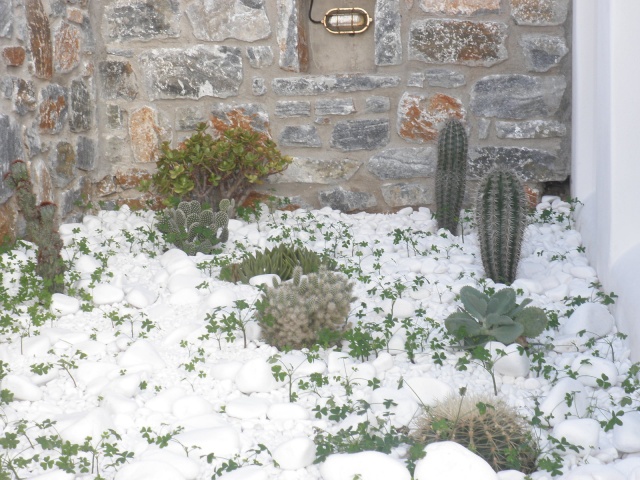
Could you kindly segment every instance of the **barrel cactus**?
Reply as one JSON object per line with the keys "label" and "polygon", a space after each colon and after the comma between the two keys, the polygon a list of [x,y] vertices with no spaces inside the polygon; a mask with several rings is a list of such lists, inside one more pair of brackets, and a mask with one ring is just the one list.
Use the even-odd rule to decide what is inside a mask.
{"label": "barrel cactus", "polygon": [[451,119],[446,122],[439,135],[438,144],[438,157],[435,184],[437,216],[438,227],[448,229],[452,234],[456,233],[465,192],[467,164],[468,141],[466,132],[462,122],[456,119]]}
{"label": "barrel cactus", "polygon": [[522,243],[527,222],[527,216],[528,204],[523,185],[516,175],[510,170],[500,167],[496,167],[487,173],[480,182],[476,203],[476,219],[482,260],[486,276],[498,283],[510,284],[515,280],[521,253]]}
{"label": "barrel cactus", "polygon": [[200,252],[206,254],[214,254],[216,245],[226,242],[228,238],[228,228],[229,216],[233,208],[233,203],[225,199],[219,203],[219,210],[215,212],[211,209],[202,209],[200,202],[196,201],[185,201],[180,203],[177,208],[167,208],[158,214],[157,225],[158,230],[164,235],[165,240],[190,255]]}

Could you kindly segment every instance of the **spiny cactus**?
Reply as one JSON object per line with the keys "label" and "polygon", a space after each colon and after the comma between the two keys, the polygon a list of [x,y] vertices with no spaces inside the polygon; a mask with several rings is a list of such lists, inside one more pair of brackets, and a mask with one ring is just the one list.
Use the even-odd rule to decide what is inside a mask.
{"label": "spiny cactus", "polygon": [[496,472],[513,469],[529,474],[536,470],[536,459],[539,453],[539,449],[526,422],[517,413],[513,408],[501,401],[480,396],[452,396],[431,407],[427,408],[423,416],[417,420],[415,430],[412,434],[416,441],[425,445],[441,441],[455,441],[478,455],[490,464]]}
{"label": "spiny cactus", "polygon": [[230,213],[233,208],[233,203],[225,199],[219,203],[219,209],[216,213],[209,209],[203,210],[199,201],[182,202],[175,208],[167,208],[158,214],[157,225],[158,230],[163,234],[166,241],[173,244],[178,248],[184,251],[189,255],[193,255],[198,252],[209,254],[214,253],[215,245],[228,241],[228,225]]}
{"label": "spiny cactus", "polygon": [[313,251],[303,247],[295,247],[285,244],[281,244],[271,249],[267,249],[252,254],[248,252],[240,263],[236,263],[223,267],[220,274],[220,279],[235,282],[248,283],[250,278],[264,274],[277,274],[283,282],[292,278],[294,268],[300,265],[303,274],[316,273],[322,264],[329,270],[334,270],[336,266],[335,260],[323,256]]}
{"label": "spiny cactus", "polygon": [[274,286],[267,288],[260,303],[257,316],[266,342],[279,348],[294,348],[299,349],[323,342],[328,338],[336,339],[345,329],[351,302],[355,300],[352,296],[353,285],[344,275],[329,271],[325,267],[321,267],[318,273],[312,273],[303,277],[301,267],[295,267],[291,281],[280,284],[274,281]]}
{"label": "spiny cactus", "polygon": [[439,135],[438,144],[438,156],[435,185],[436,196],[437,220],[439,228],[446,228],[455,236],[465,192],[467,165],[467,159],[468,143],[466,131],[462,123],[456,119],[451,119],[446,122]]}
{"label": "spiny cactus", "polygon": [[486,276],[498,283],[511,284],[516,278],[517,269],[521,253],[521,249],[524,233],[527,223],[527,211],[528,205],[523,185],[515,174],[511,171],[501,167],[496,167],[487,173],[480,182],[476,204],[476,219],[482,260],[485,270]]}
{"label": "spiny cactus", "polygon": [[45,282],[45,288],[53,293],[61,293],[64,289],[64,277],[65,265],[60,253],[63,246],[63,243],[56,226],[56,205],[50,202],[44,202],[36,207],[36,197],[34,193],[27,166],[24,162],[17,160],[11,164],[10,169],[5,178],[6,184],[15,191],[18,206],[25,219],[26,225],[26,239],[38,246],[36,273],[42,277]]}

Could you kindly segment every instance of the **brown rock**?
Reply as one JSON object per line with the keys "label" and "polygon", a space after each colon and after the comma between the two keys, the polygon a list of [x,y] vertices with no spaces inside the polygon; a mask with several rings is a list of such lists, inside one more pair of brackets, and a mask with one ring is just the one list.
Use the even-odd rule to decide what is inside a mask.
{"label": "brown rock", "polygon": [[11,243],[16,240],[17,224],[17,207],[14,200],[12,199],[0,205],[0,245],[4,245],[6,243]]}
{"label": "brown rock", "polygon": [[34,63],[35,70],[34,75],[39,78],[46,79],[51,79],[53,74],[53,50],[49,20],[47,15],[40,0],[25,0],[25,11],[30,44]]}
{"label": "brown rock", "polygon": [[83,11],[77,8],[74,8],[71,7],[67,8],[67,19],[73,23],[82,24],[84,20],[84,16]]}
{"label": "brown rock", "polygon": [[26,54],[24,48],[20,46],[16,46],[12,47],[5,47],[2,54],[4,61],[7,66],[21,66],[24,62]]}
{"label": "brown rock", "polygon": [[56,71],[62,73],[68,73],[78,66],[80,59],[81,37],[81,32],[79,28],[66,23],[64,23],[57,32],[55,36],[55,49],[54,62]]}
{"label": "brown rock", "polygon": [[145,170],[134,168],[129,170],[116,172],[115,177],[115,181],[116,185],[124,190],[135,188],[139,186],[142,180],[151,180],[151,173]]}
{"label": "brown rock", "polygon": [[62,87],[56,84],[50,84],[41,91],[42,100],[39,106],[39,127],[41,132],[54,134],[59,132],[63,129],[68,110],[66,94],[66,90]]}
{"label": "brown rock", "polygon": [[491,13],[499,13],[500,9],[500,0],[421,0],[420,6],[422,10],[428,13],[437,13],[451,15],[471,15]]}
{"label": "brown rock", "polygon": [[115,177],[112,175],[107,175],[96,183],[94,187],[95,193],[100,197],[109,195],[115,193],[117,190],[117,186],[115,181]]}
{"label": "brown rock", "polygon": [[437,138],[440,126],[449,118],[464,119],[465,111],[460,100],[443,94],[436,94],[430,97],[423,95],[405,93],[399,101],[398,110],[398,134],[407,141],[419,143],[430,142]]}
{"label": "brown rock", "polygon": [[569,0],[510,0],[511,10],[512,16],[517,24],[522,25],[529,25],[544,26],[559,25],[565,22],[569,7]]}
{"label": "brown rock", "polygon": [[54,202],[54,189],[50,173],[44,160],[38,159],[32,162],[30,171],[34,188],[34,192],[36,195],[36,201],[38,204],[44,202]]}
{"label": "brown rock", "polygon": [[134,158],[137,162],[146,163],[157,161],[160,150],[161,138],[164,132],[162,128],[158,125],[157,117],[157,113],[152,107],[143,107],[131,113],[129,124],[129,131]]}

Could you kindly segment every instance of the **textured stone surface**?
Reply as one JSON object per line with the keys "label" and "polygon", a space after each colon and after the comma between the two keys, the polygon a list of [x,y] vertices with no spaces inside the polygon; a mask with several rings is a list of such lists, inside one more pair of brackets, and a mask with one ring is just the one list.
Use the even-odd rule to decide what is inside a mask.
{"label": "textured stone surface", "polygon": [[200,106],[190,106],[186,107],[180,107],[176,109],[176,122],[177,130],[184,131],[195,130],[198,124],[207,120]]}
{"label": "textured stone surface", "polygon": [[374,119],[370,120],[350,120],[337,123],[332,133],[330,146],[344,151],[371,150],[382,147],[388,144],[390,138],[389,123],[388,119]]}
{"label": "textured stone surface", "polygon": [[63,73],[67,73],[71,71],[79,65],[80,61],[81,41],[82,33],[79,28],[67,23],[63,23],[55,33],[54,46],[54,65],[56,72]]}
{"label": "textured stone surface", "polygon": [[526,25],[547,26],[563,24],[566,19],[570,3],[570,0],[509,0],[511,10],[511,14],[516,23],[520,25]]}
{"label": "textured stone surface", "polygon": [[106,104],[106,114],[107,126],[111,129],[119,129],[124,127],[124,116],[123,109],[119,105],[113,104]]}
{"label": "textured stone surface", "polygon": [[101,97],[106,100],[124,99],[125,100],[134,100],[138,94],[138,88],[135,74],[130,62],[116,61],[105,61],[100,63],[98,68],[100,80],[102,86],[101,93]]}
{"label": "textured stone surface", "polygon": [[563,37],[548,35],[528,34],[522,36],[519,42],[523,50],[528,69],[535,72],[545,72],[559,63],[564,56],[569,52],[565,39]]}
{"label": "textured stone surface", "polygon": [[154,39],[176,37],[180,35],[179,24],[179,0],[156,0],[152,1],[142,0],[113,0],[105,8],[104,12],[103,25],[104,35],[106,40],[122,42],[132,40],[149,40]]}
{"label": "textured stone surface", "polygon": [[252,80],[252,94],[256,96],[262,96],[266,94],[267,92],[267,88],[266,83],[264,78],[260,77],[254,77]]}
{"label": "textured stone surface", "polygon": [[88,171],[95,169],[96,153],[96,147],[95,142],[93,139],[83,136],[78,136],[76,152],[76,168],[86,171]]}
{"label": "textured stone surface", "polygon": [[115,183],[120,189],[127,190],[137,188],[143,180],[148,180],[151,178],[151,174],[148,171],[136,168],[124,170],[118,170],[115,175]]}
{"label": "textured stone surface", "polygon": [[454,88],[462,86],[466,84],[466,79],[464,74],[452,70],[442,69],[428,69],[423,72],[424,81],[430,86],[435,87]]}
{"label": "textured stone surface", "polygon": [[185,98],[197,99],[207,96],[224,98],[237,95],[242,79],[242,63],[241,52],[239,48],[214,45],[216,46],[196,46],[184,49],[177,48],[155,49],[141,54],[139,58],[144,71],[148,94],[151,100],[162,99]]}
{"label": "textured stone surface", "polygon": [[71,214],[78,203],[83,201],[83,197],[88,198],[88,182],[86,181],[86,177],[80,177],[77,181],[73,183],[71,187],[64,191],[60,192],[58,204],[61,217],[64,219]]}
{"label": "textured stone surface", "polygon": [[131,145],[135,161],[145,163],[154,162],[158,160],[159,149],[164,131],[159,125],[156,111],[150,107],[143,107],[132,112],[129,121],[129,133],[131,140]]}
{"label": "textured stone surface", "polygon": [[246,50],[246,54],[249,61],[251,67],[260,69],[261,68],[267,67],[272,65],[274,61],[274,56],[272,48],[269,46],[249,46]]}
{"label": "textured stone surface", "polygon": [[67,19],[71,22],[78,24],[83,34],[82,49],[84,51],[93,52],[95,48],[96,43],[94,29],[88,14],[87,14],[76,8],[67,8]]}
{"label": "textured stone surface", "polygon": [[347,115],[355,112],[356,111],[354,103],[352,98],[337,98],[335,99],[319,99],[315,105],[315,114],[320,116],[331,115]]}
{"label": "textured stone surface", "polygon": [[34,75],[39,78],[44,79],[51,79],[53,72],[53,51],[50,26],[48,17],[40,0],[25,0],[25,14],[28,31],[30,48],[35,70]]}
{"label": "textured stone surface", "polygon": [[13,83],[13,98],[14,102],[13,106],[15,111],[20,115],[24,115],[37,109],[37,100],[35,87],[32,81],[19,78],[14,78]]}
{"label": "textured stone surface", "polygon": [[428,13],[451,15],[472,15],[494,13],[500,13],[500,0],[421,0],[419,4],[422,10]]}
{"label": "textured stone surface", "polygon": [[357,210],[363,210],[377,206],[377,201],[373,195],[369,193],[346,190],[341,187],[320,192],[318,196],[321,205],[345,212],[349,212]]}
{"label": "textured stone surface", "polygon": [[534,76],[511,74],[513,75],[494,75],[482,78],[473,86],[471,94],[470,109],[474,114],[481,116],[518,119],[552,115],[556,113],[560,105],[566,86],[566,79],[562,76]]}
{"label": "textured stone surface", "polygon": [[10,163],[18,159],[26,160],[21,138],[21,126],[14,121],[10,116],[0,113],[0,203],[4,203],[9,197],[11,193],[10,189],[4,184],[4,176],[9,170]]}
{"label": "textured stone surface", "polygon": [[39,126],[41,133],[45,133],[56,134],[61,132],[66,121],[68,110],[67,89],[57,84],[49,84],[41,90],[41,98],[38,110],[39,116]]}
{"label": "textured stone surface", "polygon": [[384,185],[380,188],[384,201],[391,207],[417,206],[434,204],[435,199],[434,190],[426,185],[410,183],[398,183],[400,184]]}
{"label": "textured stone surface", "polygon": [[371,157],[367,164],[367,170],[377,177],[383,180],[422,177],[432,176],[435,172],[437,158],[435,149],[430,147],[423,148],[392,148],[384,150]]}
{"label": "textured stone surface", "polygon": [[496,130],[498,138],[523,139],[552,138],[557,137],[564,137],[567,131],[566,127],[563,123],[553,120],[529,120],[531,121],[514,122],[500,121],[496,121]]}
{"label": "textured stone surface", "polygon": [[318,148],[322,147],[322,142],[315,126],[311,125],[301,125],[299,126],[285,126],[280,135],[278,145],[286,147],[303,147]]}
{"label": "textured stone surface", "polygon": [[379,0],[375,2],[374,42],[375,48],[375,64],[380,66],[387,65],[397,65],[401,63],[403,54],[401,34],[402,18],[400,12],[400,2],[396,0]]}
{"label": "textured stone surface", "polygon": [[199,40],[219,42],[229,38],[251,42],[270,37],[271,29],[263,0],[196,0],[186,7],[186,14],[192,27],[193,35]]}
{"label": "textured stone surface", "polygon": [[235,122],[246,123],[248,122],[251,128],[269,134],[269,116],[264,105],[256,103],[232,104],[219,103],[211,111],[211,116],[215,121],[213,127],[216,128],[220,125],[227,125]]}
{"label": "textured stone surface", "polygon": [[270,176],[268,178],[268,183],[305,183],[328,184],[349,180],[356,172],[360,166],[360,162],[347,158],[341,159],[326,159],[294,158],[293,161],[283,173]]}
{"label": "textured stone surface", "polygon": [[453,97],[442,94],[436,94],[430,97],[425,95],[405,93],[398,103],[397,122],[398,134],[407,141],[421,143],[436,140],[440,126],[449,118],[463,119],[465,115],[465,111],[461,101]]}
{"label": "textured stone surface", "polygon": [[301,7],[303,2],[298,2],[287,0],[276,0],[278,14],[276,35],[279,49],[279,66],[282,70],[294,72],[304,72],[308,70],[309,56],[307,42],[308,34],[306,30],[307,21],[306,17],[307,11]]}
{"label": "textured stone surface", "polygon": [[390,98],[383,96],[372,96],[366,98],[365,103],[365,113],[384,113],[390,111]]}
{"label": "textured stone surface", "polygon": [[48,162],[40,158],[32,159],[30,173],[32,179],[32,183],[34,187],[34,193],[36,196],[36,203],[47,201],[53,202],[55,195],[53,182],[48,164]]}
{"label": "textured stone surface", "polygon": [[20,46],[12,46],[10,47],[4,47],[2,53],[3,58],[4,62],[7,66],[21,66],[24,62],[26,54],[24,47]]}
{"label": "textured stone surface", "polygon": [[282,118],[291,117],[310,116],[311,112],[311,103],[308,101],[292,101],[286,100],[284,101],[277,101],[275,107],[275,115]]}
{"label": "textured stone surface", "polygon": [[544,150],[521,147],[481,147],[470,151],[469,176],[479,178],[495,165],[502,165],[512,169],[525,181],[545,182],[550,181],[562,181],[566,179],[568,174],[568,166],[553,153]]}
{"label": "textured stone surface", "polygon": [[347,74],[343,75],[328,75],[317,76],[313,75],[298,77],[277,78],[273,80],[272,84],[274,93],[284,96],[305,95],[315,95],[337,93],[346,93],[360,91],[367,91],[379,88],[389,88],[398,86],[400,82],[400,76],[394,76],[372,75],[362,74]]}
{"label": "textured stone surface", "polygon": [[487,67],[501,62],[509,58],[505,43],[507,36],[507,25],[499,22],[481,22],[445,19],[422,19],[413,21],[410,28],[409,41],[409,59],[414,60],[419,60],[429,63],[445,63]]}
{"label": "textured stone surface", "polygon": [[13,21],[12,0],[0,0],[0,37],[10,38],[13,32]]}
{"label": "textured stone surface", "polygon": [[92,125],[92,107],[91,96],[87,86],[82,80],[72,80],[70,90],[70,100],[69,123],[71,132],[83,132],[89,130]]}
{"label": "textured stone surface", "polygon": [[481,139],[487,139],[489,136],[491,124],[491,120],[487,118],[479,118],[477,121],[478,134],[478,138]]}
{"label": "textured stone surface", "polygon": [[[10,202],[0,203],[0,237],[3,241],[14,242],[17,238],[17,222],[18,210],[14,203],[16,202]],[[2,188],[2,182],[0,179],[0,192]]]}
{"label": "textured stone surface", "polygon": [[59,188],[63,188],[70,184],[73,181],[74,177],[76,161],[76,153],[73,145],[66,141],[62,141],[57,143],[51,153],[54,176],[55,185]]}

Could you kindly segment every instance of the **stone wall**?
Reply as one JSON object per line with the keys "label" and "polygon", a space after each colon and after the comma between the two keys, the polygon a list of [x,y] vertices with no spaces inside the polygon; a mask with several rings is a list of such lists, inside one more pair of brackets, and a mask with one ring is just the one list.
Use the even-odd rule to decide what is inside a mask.
{"label": "stone wall", "polygon": [[[88,193],[93,200],[143,202],[134,186],[153,171],[161,141],[179,142],[193,132],[197,123],[215,117],[225,121],[233,111],[252,116],[255,127],[269,131],[283,152],[295,158],[286,173],[273,177],[259,189],[293,197],[296,202],[316,207],[327,205],[345,210],[390,211],[408,205],[432,205],[437,131],[448,116],[463,119],[469,130],[472,181],[497,162],[512,166],[535,188],[546,182],[566,180],[569,171],[570,101],[570,0],[365,0],[315,0],[312,15],[316,20],[332,7],[357,6],[368,10],[374,24],[362,35],[332,35],[309,20],[309,0],[105,0],[0,0],[0,172],[5,172],[13,158],[29,159],[40,199],[54,199],[65,217],[73,214],[74,204]],[[0,182],[0,204],[11,194]]]}

